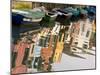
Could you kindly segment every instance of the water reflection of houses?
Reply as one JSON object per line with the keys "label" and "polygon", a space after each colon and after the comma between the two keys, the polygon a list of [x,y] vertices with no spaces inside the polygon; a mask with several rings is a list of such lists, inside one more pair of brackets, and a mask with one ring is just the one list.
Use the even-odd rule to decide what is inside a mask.
{"label": "water reflection of houses", "polygon": [[92,27],[92,34],[90,39],[89,48],[92,48],[94,46],[95,48],[96,44],[96,24],[94,19]]}
{"label": "water reflection of houses", "polygon": [[[85,21],[80,21],[76,23],[73,23],[72,27],[71,28],[72,31],[70,35],[72,37],[70,38],[72,42],[71,41],[71,45],[75,47],[75,46],[81,48],[85,49],[84,48],[86,49],[89,48],[89,42],[92,31],[92,25],[87,18]],[[74,27],[73,28],[73,26],[74,26]]]}
{"label": "water reflection of houses", "polygon": [[85,49],[88,49],[89,47],[90,39],[93,31],[92,30],[94,23],[94,21],[91,21],[87,16],[87,11],[86,11],[82,9],[80,16],[81,19],[75,22],[72,22],[68,31],[68,35],[69,33],[67,40],[66,41],[67,43],[70,42],[71,50],[74,52],[78,51],[79,52],[80,52]]}
{"label": "water reflection of houses", "polygon": [[[80,49],[81,47],[81,51],[84,49],[88,49],[89,47],[90,42],[94,39],[95,31],[95,23],[94,18],[92,21],[88,18],[87,11],[84,10],[84,9],[68,7],[68,9],[66,5],[62,5],[58,6],[60,4],[54,4],[38,3],[34,3],[33,1],[32,11],[28,10],[24,10],[22,11],[30,13],[28,15],[20,13],[22,15],[30,18],[30,17],[34,19],[34,20],[23,19],[26,21],[20,23],[22,23],[24,24],[20,27],[26,27],[30,25],[30,22],[32,27],[40,26],[36,28],[40,29],[38,31],[32,30],[29,29],[29,30],[22,33],[21,34],[20,38],[23,40],[25,40],[22,38],[26,38],[27,40],[28,41],[23,43],[25,44],[21,46],[23,47],[18,49],[18,54],[17,59],[16,61],[17,65],[24,65],[27,67],[27,71],[30,72],[34,72],[34,70],[41,72],[42,71],[50,71],[52,67],[51,64],[53,63],[60,62],[63,50],[64,50],[65,43],[68,43],[69,49],[69,51],[75,52],[77,51],[79,52],[78,48]],[[36,11],[38,10],[43,12],[38,15],[42,14],[42,16],[36,16],[37,12]],[[44,11],[40,8],[43,8],[44,5],[47,9],[49,9],[48,11]],[[33,23],[32,21],[38,22],[38,24]],[[24,46],[27,44],[30,46],[28,47]],[[21,55],[20,50],[21,50],[23,55]],[[37,19],[41,19],[42,20],[37,20]],[[55,8],[52,10],[50,9]],[[39,8],[34,8],[37,7]],[[93,36],[91,35],[94,34]],[[30,26],[29,28],[31,28]],[[23,63],[22,61],[23,59]],[[41,6],[43,7],[40,7]],[[26,71],[26,68],[25,69]]]}

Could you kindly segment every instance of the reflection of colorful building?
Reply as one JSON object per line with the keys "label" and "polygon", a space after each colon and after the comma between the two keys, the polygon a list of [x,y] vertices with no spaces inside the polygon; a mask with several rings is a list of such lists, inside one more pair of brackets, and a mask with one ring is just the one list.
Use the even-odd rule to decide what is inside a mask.
{"label": "reflection of colorful building", "polygon": [[48,68],[50,64],[48,63],[51,63],[50,59],[51,59],[53,52],[52,39],[53,41],[53,35],[51,33],[49,42],[48,47],[43,47],[41,51],[41,56],[44,63],[43,64],[43,69],[44,71],[48,71]]}
{"label": "reflection of colorful building", "polygon": [[71,30],[71,33],[69,34],[70,36],[70,43],[72,47],[73,52],[74,51],[77,50],[73,47],[76,47],[85,49],[89,48],[89,42],[92,32],[92,21],[91,23],[89,19],[84,19],[86,20],[81,20],[72,24],[72,26],[70,30]]}
{"label": "reflection of colorful building", "polygon": [[27,47],[28,49],[28,44],[24,42],[19,42],[16,47],[17,53],[17,57],[15,62],[15,66],[12,71],[13,74],[20,73],[26,73],[27,69],[27,68],[24,64],[25,60],[24,62],[25,56],[25,52]]}
{"label": "reflection of colorful building", "polygon": [[38,35],[34,34],[32,37],[32,41],[35,43],[31,43],[30,46],[29,58],[27,59],[31,62],[29,63],[31,67],[30,66],[28,70],[33,70],[33,65],[38,62],[35,62],[35,60],[37,60],[40,56],[42,45],[41,46],[39,41],[40,39],[40,33],[36,34]]}
{"label": "reflection of colorful building", "polygon": [[33,53],[34,49],[34,43],[31,43],[30,46],[29,55],[28,60],[32,60],[30,59],[34,57],[34,51]]}
{"label": "reflection of colorful building", "polygon": [[94,48],[96,44],[95,40],[96,42],[96,25],[95,21],[93,21],[92,28],[92,34],[90,39],[89,48],[92,48],[94,45]]}
{"label": "reflection of colorful building", "polygon": [[53,59],[54,62],[60,62],[62,54],[62,53],[64,46],[63,37],[64,39],[64,34],[59,33],[61,34],[59,38],[58,39],[55,51]]}

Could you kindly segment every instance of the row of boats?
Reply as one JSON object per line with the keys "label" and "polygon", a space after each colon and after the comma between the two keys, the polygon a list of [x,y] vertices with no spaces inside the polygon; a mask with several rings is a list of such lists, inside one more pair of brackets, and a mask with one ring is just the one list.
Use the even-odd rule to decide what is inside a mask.
{"label": "row of boats", "polygon": [[[52,18],[59,16],[57,15],[64,16],[62,15],[66,16],[66,17],[71,19],[72,16],[72,18],[76,17],[74,18],[78,17],[79,19],[85,15],[86,16],[90,18],[90,19],[94,18],[94,14],[96,14],[96,7],[92,6],[88,6],[81,8],[83,7],[78,8],[80,7],[75,8],[71,7],[65,8],[60,9],[62,8],[55,8],[50,11],[45,9],[45,7],[41,6],[43,7],[39,7],[29,10],[31,9],[26,9],[20,10],[16,9],[12,9],[12,19],[13,17],[12,21],[13,20],[18,17],[17,16],[19,13],[20,15],[18,16],[24,16],[19,18],[27,18],[23,20],[27,21],[40,22],[41,21],[44,16],[45,18],[45,15],[49,15],[50,17],[54,17]],[[20,20],[20,19],[16,19],[19,20]],[[64,18],[63,16],[62,18]],[[66,21],[66,18],[65,19]]]}

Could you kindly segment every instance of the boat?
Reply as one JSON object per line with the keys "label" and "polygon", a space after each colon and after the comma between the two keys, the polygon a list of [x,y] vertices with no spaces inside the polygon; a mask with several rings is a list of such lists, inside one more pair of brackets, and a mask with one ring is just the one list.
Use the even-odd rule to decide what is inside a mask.
{"label": "boat", "polygon": [[28,18],[23,20],[27,21],[38,22],[40,22],[45,15],[45,12],[44,11],[40,11],[35,9],[22,9],[24,10],[16,9],[12,9],[12,12],[17,13],[26,17]]}

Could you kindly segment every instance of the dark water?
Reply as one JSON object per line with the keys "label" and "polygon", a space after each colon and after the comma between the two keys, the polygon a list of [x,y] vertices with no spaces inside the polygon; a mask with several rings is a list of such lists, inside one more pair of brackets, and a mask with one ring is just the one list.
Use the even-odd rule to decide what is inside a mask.
{"label": "dark water", "polygon": [[[28,27],[29,26],[26,27],[22,25],[26,25],[25,24],[19,25],[12,25],[12,38],[14,39],[18,39],[20,37],[20,33],[28,32],[28,31],[40,29],[40,25],[36,23],[31,23],[31,26]],[[30,26],[30,23],[23,22],[26,23],[28,25],[29,24]]]}

